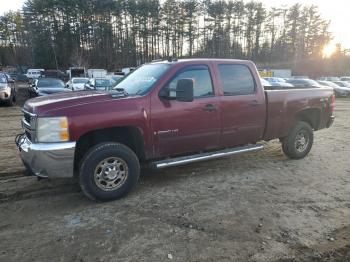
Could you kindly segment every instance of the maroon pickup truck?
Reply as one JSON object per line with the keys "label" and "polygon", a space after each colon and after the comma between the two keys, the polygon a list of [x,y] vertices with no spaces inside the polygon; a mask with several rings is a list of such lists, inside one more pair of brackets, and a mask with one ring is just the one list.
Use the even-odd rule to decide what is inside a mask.
{"label": "maroon pickup truck", "polygon": [[313,143],[313,131],[330,127],[334,120],[333,112],[335,100],[332,88],[305,88],[270,90],[264,90],[255,65],[249,61],[218,59],[190,59],[188,60],[154,62],[140,67],[126,77],[110,91],[83,91],[37,98],[27,101],[22,110],[24,114],[22,122],[24,133],[19,135],[16,140],[24,164],[31,173],[39,177],[77,177],[84,193],[90,198],[100,200],[112,200],[126,195],[136,183],[139,177],[140,165],[149,165],[155,168],[161,168],[259,150],[264,147],[256,142],[263,140],[280,139],[284,153],[291,158],[300,159],[308,155]]}

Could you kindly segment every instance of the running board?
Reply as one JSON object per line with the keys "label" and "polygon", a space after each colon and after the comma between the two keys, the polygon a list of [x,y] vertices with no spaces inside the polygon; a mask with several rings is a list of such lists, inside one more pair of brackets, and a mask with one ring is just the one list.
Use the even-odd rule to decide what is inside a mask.
{"label": "running board", "polygon": [[202,161],[213,159],[246,153],[258,151],[263,149],[263,145],[259,144],[254,144],[256,145],[251,145],[247,146],[231,148],[223,150],[205,153],[202,153],[193,155],[167,159],[153,162],[151,163],[151,167],[154,168],[158,169],[175,166],[187,164]]}

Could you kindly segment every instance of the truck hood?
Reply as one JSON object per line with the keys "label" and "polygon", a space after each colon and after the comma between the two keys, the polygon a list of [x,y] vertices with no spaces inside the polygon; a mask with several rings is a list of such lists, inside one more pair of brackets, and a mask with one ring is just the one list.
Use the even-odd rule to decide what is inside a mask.
{"label": "truck hood", "polygon": [[96,103],[103,101],[108,101],[113,99],[125,97],[120,92],[119,95],[113,96],[108,92],[96,91],[79,91],[77,92],[72,92],[62,93],[54,95],[44,96],[31,99],[26,102],[23,107],[26,111],[40,115],[44,114],[50,111],[58,110],[60,109],[87,104]]}

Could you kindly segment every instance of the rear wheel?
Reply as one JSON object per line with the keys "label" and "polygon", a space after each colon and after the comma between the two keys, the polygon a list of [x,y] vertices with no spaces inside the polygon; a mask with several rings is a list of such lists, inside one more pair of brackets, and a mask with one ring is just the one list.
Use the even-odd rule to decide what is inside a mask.
{"label": "rear wheel", "polygon": [[289,157],[293,159],[301,159],[305,157],[310,151],[312,147],[313,143],[313,131],[311,126],[307,122],[299,121],[295,126],[290,132],[288,136],[282,139],[282,148],[284,153]]}
{"label": "rear wheel", "polygon": [[117,143],[102,143],[93,147],[86,155],[82,161],[79,178],[80,185],[85,195],[94,200],[106,201],[118,199],[130,192],[137,182],[140,174],[140,167],[138,159],[134,152],[125,145]]}

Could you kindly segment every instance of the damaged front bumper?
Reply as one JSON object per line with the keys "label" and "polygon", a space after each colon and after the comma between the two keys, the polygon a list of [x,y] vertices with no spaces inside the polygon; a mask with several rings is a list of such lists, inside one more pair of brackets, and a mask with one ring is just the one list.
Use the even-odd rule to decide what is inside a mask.
{"label": "damaged front bumper", "polygon": [[74,166],[75,142],[53,143],[33,143],[23,134],[16,139],[16,143],[19,149],[21,158],[25,166],[36,176],[46,178],[73,177],[74,170]]}

